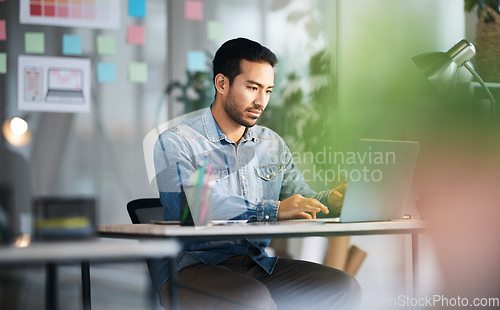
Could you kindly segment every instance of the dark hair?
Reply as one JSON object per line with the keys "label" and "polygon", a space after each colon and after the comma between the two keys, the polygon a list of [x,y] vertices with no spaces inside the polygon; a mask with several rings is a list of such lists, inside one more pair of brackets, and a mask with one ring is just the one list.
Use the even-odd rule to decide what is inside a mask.
{"label": "dark hair", "polygon": [[220,73],[227,77],[231,85],[235,77],[241,73],[240,63],[243,59],[248,61],[269,63],[273,67],[278,61],[276,56],[272,51],[258,43],[245,38],[237,38],[225,42],[217,51],[213,60],[213,78]]}

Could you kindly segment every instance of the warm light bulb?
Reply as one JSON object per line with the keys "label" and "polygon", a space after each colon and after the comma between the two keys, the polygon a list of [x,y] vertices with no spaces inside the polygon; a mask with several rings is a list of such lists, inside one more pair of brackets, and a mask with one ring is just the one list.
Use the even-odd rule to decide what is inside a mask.
{"label": "warm light bulb", "polygon": [[11,121],[10,123],[10,127],[13,133],[20,136],[26,133],[28,129],[28,123],[23,119],[18,117],[14,117]]}

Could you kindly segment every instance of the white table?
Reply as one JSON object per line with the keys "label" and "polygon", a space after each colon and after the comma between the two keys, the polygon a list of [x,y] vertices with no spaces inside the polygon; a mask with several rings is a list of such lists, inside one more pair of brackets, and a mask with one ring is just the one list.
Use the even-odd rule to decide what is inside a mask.
{"label": "white table", "polygon": [[424,221],[413,219],[402,220],[371,222],[345,223],[321,223],[280,221],[276,222],[226,225],[219,225],[202,227],[150,224],[104,224],[98,225],[97,230],[99,236],[104,237],[127,238],[174,238],[180,240],[202,240],[225,239],[234,239],[245,237],[289,238],[294,237],[317,236],[371,235],[384,234],[418,234],[426,229],[426,225]]}
{"label": "white table", "polygon": [[15,267],[20,267],[28,265],[46,265],[47,270],[46,285],[46,310],[57,309],[57,264],[68,263],[82,264],[82,296],[83,310],[91,309],[90,282],[90,263],[121,262],[143,260],[151,258],[169,258],[176,257],[181,249],[179,243],[174,240],[158,240],[133,243],[105,240],[93,239],[82,241],[46,242],[32,243],[26,247],[22,247],[6,246],[0,247],[0,268]]}

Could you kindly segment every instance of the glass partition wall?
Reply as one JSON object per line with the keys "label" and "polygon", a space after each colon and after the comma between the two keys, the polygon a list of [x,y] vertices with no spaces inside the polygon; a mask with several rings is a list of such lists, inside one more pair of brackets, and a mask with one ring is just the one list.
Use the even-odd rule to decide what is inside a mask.
{"label": "glass partition wall", "polygon": [[[8,41],[0,41],[7,55],[8,73],[0,76],[2,121],[17,116],[26,116],[32,136],[30,143],[24,146],[13,146],[3,139],[1,148],[2,162],[7,163],[2,169],[0,180],[9,187],[11,194],[11,220],[16,232],[29,230],[27,219],[31,211],[31,199],[38,196],[91,196],[97,199],[97,221],[107,223],[125,223],[129,221],[125,206],[128,201],[141,197],[155,197],[158,193],[148,184],[142,145],[144,136],[157,125],[181,115],[210,105],[214,94],[210,61],[217,48],[226,40],[237,37],[245,37],[261,42],[276,53],[280,61],[276,69],[276,87],[262,123],[271,127],[286,138],[289,143],[303,149],[309,145],[299,136],[307,124],[322,112],[297,121],[278,122],[274,120],[296,117],[311,109],[315,90],[325,86],[332,87],[335,82],[333,71],[335,66],[334,37],[336,22],[336,2],[322,0],[308,1],[295,0],[285,1],[262,0],[258,1],[210,0],[202,1],[202,16],[189,16],[185,1],[148,0],[144,18],[129,16],[126,1],[120,6],[120,27],[116,29],[94,29],[75,27],[23,24],[19,23],[19,4],[11,2],[2,5],[2,14],[6,21]],[[91,108],[89,113],[73,113],[22,111],[18,110],[17,74],[18,56],[25,54],[25,33],[42,32],[44,36],[45,51],[36,56],[63,57],[63,35],[81,36],[81,55],[72,58],[88,58],[91,63]],[[131,25],[143,26],[145,30],[144,45],[134,45],[127,41],[127,28]],[[99,63],[114,63],[116,78],[110,82],[102,82],[97,69]],[[147,67],[146,81],[131,82],[130,63],[145,63]],[[99,52],[98,37],[114,38],[116,52],[109,54]],[[201,68],[191,68],[189,55],[194,52],[203,55]],[[333,96],[329,102],[336,102]]]}

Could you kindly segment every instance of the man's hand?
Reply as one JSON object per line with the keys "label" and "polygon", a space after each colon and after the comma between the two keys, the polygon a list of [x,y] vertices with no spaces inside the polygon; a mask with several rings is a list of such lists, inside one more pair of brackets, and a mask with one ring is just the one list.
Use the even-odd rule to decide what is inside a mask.
{"label": "man's hand", "polygon": [[347,185],[348,184],[344,184],[335,188],[335,189],[331,191],[328,197],[328,202],[333,210],[339,213],[339,215],[343,204],[343,201]]}
{"label": "man's hand", "polygon": [[311,219],[316,218],[316,212],[322,212],[328,214],[329,212],[328,208],[317,200],[313,198],[306,198],[299,194],[296,194],[280,202],[278,212],[278,220],[281,220],[297,218]]}

